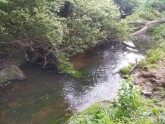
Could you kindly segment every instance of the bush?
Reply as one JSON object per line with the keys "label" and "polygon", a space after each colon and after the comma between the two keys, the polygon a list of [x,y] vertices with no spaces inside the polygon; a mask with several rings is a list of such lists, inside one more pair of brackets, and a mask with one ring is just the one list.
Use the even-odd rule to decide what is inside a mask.
{"label": "bush", "polygon": [[58,67],[58,71],[62,73],[66,73],[76,78],[79,78],[83,76],[82,72],[80,71],[78,71],[74,70],[73,66],[69,63],[65,62],[66,63],[61,63]]}
{"label": "bush", "polygon": [[[1,40],[0,42],[8,40],[9,41],[14,39],[28,41],[32,41],[34,40],[48,42],[52,44],[58,53],[64,53],[66,57],[70,57],[87,49],[97,43],[97,41],[105,38],[108,36],[114,39],[120,39],[125,38],[128,30],[125,23],[120,23],[119,16],[120,15],[117,6],[115,6],[112,0],[103,0],[105,1],[95,0],[91,1],[85,0],[73,0],[75,1],[69,0],[36,0],[32,1],[22,0],[18,0],[10,1],[4,0],[0,2],[0,6],[1,10],[0,11],[1,15],[0,26],[0,34]],[[121,26],[124,27],[126,28],[121,28]]]}
{"label": "bush", "polygon": [[146,7],[153,9],[155,9],[161,12],[165,11],[165,0],[147,0],[146,5]]}
{"label": "bush", "polygon": [[98,103],[81,114],[76,115],[71,118],[68,123],[71,124],[163,124],[162,115],[165,111],[163,107],[160,108],[155,106],[153,100],[144,100],[139,93],[139,90],[132,84],[132,80],[130,77],[129,79],[123,82],[122,87],[119,91],[119,96],[118,100],[115,101],[110,103],[106,106],[101,103],[100,104]]}
{"label": "bush", "polygon": [[129,72],[132,68],[133,65],[129,65],[129,66],[121,68],[119,71],[120,73],[125,75],[129,73]]}
{"label": "bush", "polygon": [[131,15],[136,7],[138,7],[138,3],[137,0],[114,0],[115,3],[120,6],[121,15]]}

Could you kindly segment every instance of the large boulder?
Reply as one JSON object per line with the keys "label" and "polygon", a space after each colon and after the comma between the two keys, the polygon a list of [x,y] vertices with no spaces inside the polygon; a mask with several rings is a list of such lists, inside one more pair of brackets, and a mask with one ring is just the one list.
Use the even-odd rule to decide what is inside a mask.
{"label": "large boulder", "polygon": [[13,80],[24,80],[25,79],[25,75],[24,74],[19,67],[15,65],[11,65],[11,66],[4,68],[0,71],[0,85],[2,85],[6,82]]}

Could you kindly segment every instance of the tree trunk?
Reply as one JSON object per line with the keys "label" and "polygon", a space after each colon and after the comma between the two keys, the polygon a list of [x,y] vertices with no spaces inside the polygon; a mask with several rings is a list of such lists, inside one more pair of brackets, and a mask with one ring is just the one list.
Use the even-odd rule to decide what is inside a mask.
{"label": "tree trunk", "polygon": [[137,31],[131,34],[134,36],[138,35],[139,34],[145,33],[149,27],[150,27],[164,23],[165,23],[165,18],[161,18],[161,19],[153,21],[145,21],[147,20],[139,21],[131,21],[127,23],[129,24],[140,25],[144,25],[144,27]]}

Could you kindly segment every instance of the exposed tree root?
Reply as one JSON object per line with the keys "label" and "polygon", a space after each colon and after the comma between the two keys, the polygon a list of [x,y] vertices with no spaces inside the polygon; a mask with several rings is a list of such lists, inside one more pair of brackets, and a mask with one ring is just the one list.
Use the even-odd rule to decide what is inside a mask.
{"label": "exposed tree root", "polygon": [[[38,41],[26,41],[14,40],[16,41],[8,42],[1,42],[0,45],[4,47],[6,51],[8,49],[10,50],[7,55],[5,52],[5,57],[9,57],[11,58],[15,56],[11,55],[10,57],[10,53],[13,53],[17,51],[17,50],[20,51],[19,53],[17,58],[19,58],[20,55],[19,55],[20,53],[22,57],[23,55],[24,56],[24,60],[29,61],[31,63],[35,64],[39,64],[45,69],[50,69],[55,70],[60,62],[60,60],[57,53],[56,53],[55,49],[51,43],[44,42]],[[20,58],[22,59],[21,57]]]}
{"label": "exposed tree root", "polygon": [[57,67],[60,62],[60,60],[57,53],[54,51],[56,51],[54,47],[51,44],[43,42],[34,41],[30,43],[30,45],[25,47],[25,49],[28,59],[31,63],[36,63],[42,65],[43,68],[45,69],[49,68],[47,69],[53,69],[53,70],[57,68]]}

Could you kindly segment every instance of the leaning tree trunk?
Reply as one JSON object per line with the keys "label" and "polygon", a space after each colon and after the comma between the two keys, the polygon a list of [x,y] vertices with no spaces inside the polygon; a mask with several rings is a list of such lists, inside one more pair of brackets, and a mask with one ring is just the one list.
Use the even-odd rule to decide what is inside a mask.
{"label": "leaning tree trunk", "polygon": [[164,23],[165,23],[165,18],[161,18],[161,19],[153,21],[145,21],[147,20],[139,21],[131,21],[127,23],[129,24],[140,25],[144,25],[144,27],[143,27],[139,30],[131,34],[134,36],[138,35],[139,34],[145,33],[149,27],[150,27]]}

